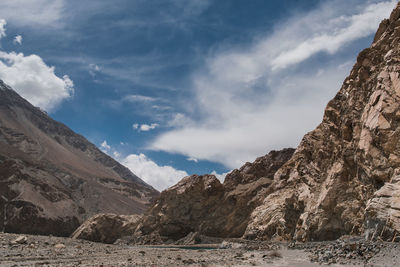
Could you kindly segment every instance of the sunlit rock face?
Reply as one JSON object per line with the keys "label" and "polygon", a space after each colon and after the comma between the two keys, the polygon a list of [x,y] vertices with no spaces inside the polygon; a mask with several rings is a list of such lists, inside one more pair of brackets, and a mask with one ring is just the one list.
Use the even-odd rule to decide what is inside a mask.
{"label": "sunlit rock face", "polygon": [[0,229],[9,232],[64,236],[68,236],[88,217],[96,213],[109,212],[120,214],[138,214],[143,213],[147,206],[159,193],[116,161],[105,154],[84,138],[61,123],[54,121],[44,112],[30,104],[7,85],[0,81]]}
{"label": "sunlit rock face", "polygon": [[345,80],[338,94],[327,105],[322,123],[313,131],[305,135],[292,158],[275,174],[273,183],[274,191],[265,197],[263,204],[257,207],[252,214],[244,236],[264,239],[279,238],[305,241],[334,239],[346,234],[360,235],[367,231],[369,236],[376,235],[377,229],[383,229],[383,239],[392,240],[400,228],[396,208],[399,204],[397,174],[400,170],[400,5],[398,5],[389,18],[381,23],[372,45],[360,53],[350,74]]}

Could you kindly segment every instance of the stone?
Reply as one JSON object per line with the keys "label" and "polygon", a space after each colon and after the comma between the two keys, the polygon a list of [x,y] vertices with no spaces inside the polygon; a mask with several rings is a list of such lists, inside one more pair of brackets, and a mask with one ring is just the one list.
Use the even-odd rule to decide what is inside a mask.
{"label": "stone", "polygon": [[11,244],[26,244],[28,239],[27,238],[26,236],[18,236],[16,239],[11,242]]}
{"label": "stone", "polygon": [[91,241],[96,242],[108,243],[110,244],[123,237],[132,235],[135,231],[141,216],[137,215],[127,215],[105,214],[97,214],[84,222],[71,236],[72,238],[77,239],[82,239]]}
{"label": "stone", "polygon": [[60,243],[56,244],[54,246],[55,249],[60,250],[66,248],[66,246],[64,244]]}

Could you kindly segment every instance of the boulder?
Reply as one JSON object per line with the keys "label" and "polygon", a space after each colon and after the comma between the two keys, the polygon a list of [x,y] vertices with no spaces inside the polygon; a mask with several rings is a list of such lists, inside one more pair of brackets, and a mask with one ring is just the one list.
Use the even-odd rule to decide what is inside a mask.
{"label": "boulder", "polygon": [[137,215],[127,215],[105,214],[97,214],[84,222],[71,236],[72,238],[77,239],[82,239],[90,241],[106,243],[112,244],[118,239],[127,236],[131,235],[134,233],[138,223],[141,216]]}

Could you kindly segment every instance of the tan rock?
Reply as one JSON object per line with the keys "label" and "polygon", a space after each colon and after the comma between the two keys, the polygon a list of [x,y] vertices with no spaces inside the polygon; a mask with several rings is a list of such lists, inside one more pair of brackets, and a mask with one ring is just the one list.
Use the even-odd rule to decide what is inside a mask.
{"label": "tan rock", "polygon": [[77,239],[83,239],[96,242],[109,243],[114,243],[118,239],[125,236],[131,235],[134,233],[138,223],[141,216],[137,215],[127,215],[105,214],[97,214],[84,222],[71,236],[72,238]]}

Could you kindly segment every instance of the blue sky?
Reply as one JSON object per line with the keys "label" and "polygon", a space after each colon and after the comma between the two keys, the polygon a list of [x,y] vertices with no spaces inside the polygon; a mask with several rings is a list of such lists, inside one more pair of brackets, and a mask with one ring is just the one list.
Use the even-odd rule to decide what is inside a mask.
{"label": "blue sky", "polygon": [[24,97],[76,131],[127,166],[135,173],[160,190],[172,185],[188,174],[216,173],[223,180],[223,174],[274,149],[297,146],[302,136],[321,121],[324,107],[339,89],[343,80],[351,68],[359,51],[369,46],[380,21],[389,15],[397,1],[381,0],[284,0],[225,0],[109,0],[99,1],[51,0],[1,0],[0,8],[0,77]]}

